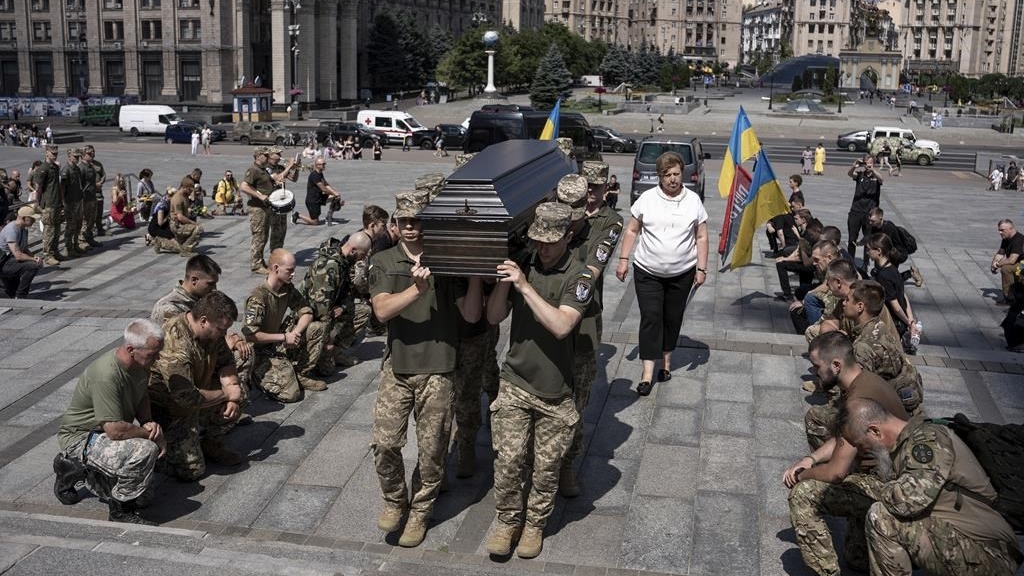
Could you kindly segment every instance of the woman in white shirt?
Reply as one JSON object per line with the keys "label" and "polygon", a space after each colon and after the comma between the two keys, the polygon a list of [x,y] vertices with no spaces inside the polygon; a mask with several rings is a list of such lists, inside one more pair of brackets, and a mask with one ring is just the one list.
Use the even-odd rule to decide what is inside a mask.
{"label": "woman in white shirt", "polygon": [[[692,289],[706,282],[709,245],[706,221],[708,216],[697,193],[683,186],[683,160],[677,152],[666,152],[657,159],[656,164],[660,185],[643,193],[631,207],[631,216],[624,233],[616,274],[620,281],[625,281],[628,271],[629,255],[639,240],[634,258],[635,287],[641,318],[639,333],[639,347],[643,368],[637,391],[642,396],[649,395],[655,381],[662,382],[671,379],[671,354],[677,343],[688,298]],[[662,367],[655,378],[654,367],[659,356],[662,360]]]}

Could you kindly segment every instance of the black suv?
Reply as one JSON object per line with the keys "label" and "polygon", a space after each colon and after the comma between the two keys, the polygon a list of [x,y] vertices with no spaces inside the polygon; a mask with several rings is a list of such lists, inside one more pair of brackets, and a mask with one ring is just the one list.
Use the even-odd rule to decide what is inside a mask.
{"label": "black suv", "polygon": [[632,153],[636,151],[637,147],[637,141],[633,138],[626,137],[615,130],[604,126],[594,126],[593,129],[595,138],[602,151],[611,151],[617,153]]}
{"label": "black suv", "polygon": [[383,147],[387,147],[388,141],[387,134],[381,131],[377,131],[358,123],[349,123],[333,121],[321,121],[315,131],[317,142],[323,144],[329,136],[338,144],[349,137],[359,140],[363,148],[371,148],[375,139],[379,139]]}
{"label": "black suv", "polygon": [[[487,105],[472,114],[463,148],[464,152],[478,152],[490,145],[507,140],[516,139],[539,138],[550,113],[536,110],[529,106],[507,105]],[[586,160],[601,160],[600,149],[595,139],[593,130],[582,114],[571,112],[560,112],[558,137],[567,137],[573,140],[574,153],[578,162]]]}
{"label": "black suv", "polygon": [[630,198],[631,205],[645,191],[659,185],[659,179],[655,165],[657,159],[662,153],[671,151],[676,152],[682,157],[684,163],[683,174],[683,181],[690,189],[695,190],[702,201],[705,197],[705,178],[703,161],[710,158],[710,154],[703,152],[699,139],[691,136],[676,136],[658,135],[648,137],[641,141],[634,160]]}

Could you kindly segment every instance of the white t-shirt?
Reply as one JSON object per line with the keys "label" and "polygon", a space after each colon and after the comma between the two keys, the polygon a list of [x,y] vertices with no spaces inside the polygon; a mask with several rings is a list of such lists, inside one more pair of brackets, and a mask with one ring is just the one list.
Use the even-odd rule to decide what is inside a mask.
{"label": "white t-shirt", "polygon": [[638,236],[638,245],[634,255],[636,265],[655,276],[667,278],[681,274],[697,265],[696,235],[697,226],[707,221],[708,215],[698,195],[692,190],[684,186],[684,191],[674,198],[667,197],[659,187],[652,188],[643,193],[631,207],[631,214],[641,222],[641,232]]}

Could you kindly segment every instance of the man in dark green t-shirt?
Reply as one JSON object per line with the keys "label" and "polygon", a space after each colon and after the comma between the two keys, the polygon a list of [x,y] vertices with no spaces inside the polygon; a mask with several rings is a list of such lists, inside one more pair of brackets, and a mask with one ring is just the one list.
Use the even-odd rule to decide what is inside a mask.
{"label": "man in dark green t-shirt", "polygon": [[[409,516],[399,541],[400,546],[411,547],[419,545],[425,537],[426,525],[441,485],[451,426],[458,331],[457,314],[470,324],[479,320],[482,302],[482,282],[476,277],[467,283],[457,278],[432,276],[429,269],[418,264],[423,251],[422,223],[416,216],[429,202],[428,191],[397,193],[394,216],[401,232],[399,245],[372,256],[367,272],[373,312],[381,322],[387,323],[387,345],[374,412],[373,446],[376,469],[384,501],[384,508],[378,519],[378,528],[387,532],[398,530],[404,510],[408,508]],[[415,409],[418,447],[418,465],[411,489],[407,487],[401,449],[405,445],[408,419]]]}
{"label": "man in dark green t-shirt", "polygon": [[147,387],[150,366],[157,360],[163,346],[164,332],[157,324],[147,319],[138,319],[130,322],[124,332],[124,344],[104,354],[91,364],[79,378],[68,409],[64,413],[58,435],[60,450],[53,463],[56,476],[54,492],[61,504],[72,505],[81,500],[75,485],[84,478],[92,491],[108,500],[110,521],[153,525],[136,513],[135,500],[149,488],[157,459],[165,453],[166,445],[161,427],[152,419]]}
{"label": "man in dark green t-shirt", "polygon": [[[523,558],[534,558],[541,552],[543,530],[552,511],[561,463],[570,445],[579,418],[573,393],[577,325],[593,298],[593,274],[567,249],[573,235],[569,232],[572,210],[564,204],[550,202],[539,205],[527,236],[536,243],[536,253],[531,264],[523,271],[511,260],[496,267],[501,280],[489,298],[486,309],[489,323],[498,324],[512,311],[508,351],[501,371],[498,397],[491,405],[492,442],[496,452],[494,484],[497,524],[486,544],[488,553],[501,556],[510,554],[512,543],[521,532],[516,554]],[[524,494],[522,477],[527,466],[533,467],[529,495]],[[525,461],[531,450],[534,455],[532,464]]]}

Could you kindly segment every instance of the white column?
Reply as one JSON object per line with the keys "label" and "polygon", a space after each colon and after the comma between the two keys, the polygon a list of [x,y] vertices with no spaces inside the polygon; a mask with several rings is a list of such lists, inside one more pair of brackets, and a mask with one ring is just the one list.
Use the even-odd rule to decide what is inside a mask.
{"label": "white column", "polygon": [[497,92],[496,88],[494,85],[494,58],[495,50],[486,50],[485,52],[488,56],[488,67],[487,84],[484,90],[485,93],[492,94]]}

